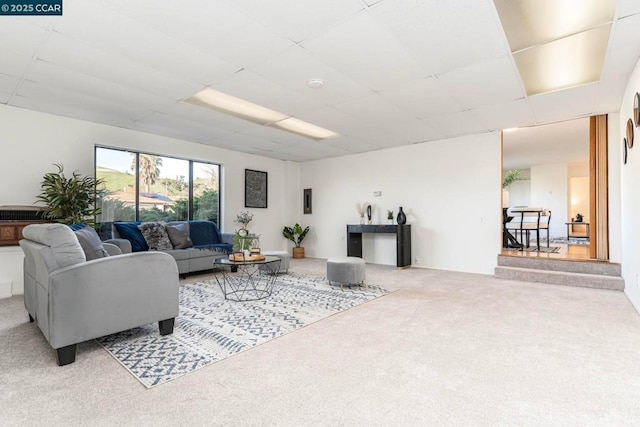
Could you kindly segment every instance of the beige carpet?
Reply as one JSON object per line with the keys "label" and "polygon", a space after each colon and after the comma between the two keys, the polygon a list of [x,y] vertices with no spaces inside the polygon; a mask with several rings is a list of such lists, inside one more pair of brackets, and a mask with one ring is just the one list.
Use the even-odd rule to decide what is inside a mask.
{"label": "beige carpet", "polygon": [[[640,425],[640,318],[622,292],[505,281],[486,276],[419,269],[398,270],[394,267],[366,265],[369,279],[397,292],[326,319],[153,389],[146,389],[94,341],[79,346],[76,363],[61,368],[55,365],[55,355],[37,329],[29,324],[20,297],[0,300],[0,424],[4,426],[72,425],[172,425],[289,425],[294,426],[339,425],[576,425]],[[304,274],[324,274],[324,260],[292,260],[292,271]]]}

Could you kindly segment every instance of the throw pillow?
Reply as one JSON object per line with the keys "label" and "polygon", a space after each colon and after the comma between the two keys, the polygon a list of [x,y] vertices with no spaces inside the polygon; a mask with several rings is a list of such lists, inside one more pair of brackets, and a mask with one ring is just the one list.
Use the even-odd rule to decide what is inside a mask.
{"label": "throw pillow", "polygon": [[142,234],[150,250],[161,250],[174,249],[165,228],[165,224],[161,222],[146,222],[139,225],[138,227]]}
{"label": "throw pillow", "polygon": [[141,232],[137,227],[142,223],[140,222],[114,222],[114,225],[116,228],[120,237],[129,240],[131,243],[132,248],[132,252],[147,251],[149,248]]}
{"label": "throw pillow", "polygon": [[178,224],[167,224],[165,227],[169,238],[172,244],[174,249],[183,249],[193,247],[193,243],[190,237],[189,223],[180,223]]}
{"label": "throw pillow", "polygon": [[109,255],[104,248],[97,232],[91,226],[84,226],[84,227],[73,231],[74,232],[85,254],[87,261],[107,257]]}

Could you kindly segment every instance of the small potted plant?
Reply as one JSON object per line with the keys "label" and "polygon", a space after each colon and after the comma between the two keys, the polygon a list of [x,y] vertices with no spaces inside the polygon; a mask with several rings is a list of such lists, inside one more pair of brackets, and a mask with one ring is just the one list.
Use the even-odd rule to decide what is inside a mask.
{"label": "small potted plant", "polygon": [[391,210],[387,210],[387,219],[389,220],[389,224],[393,224],[394,216],[394,212]]}
{"label": "small potted plant", "polygon": [[283,236],[294,243],[295,247],[293,249],[293,258],[305,258],[304,247],[299,246],[302,242],[309,231],[309,225],[304,230],[297,222],[294,227],[290,227],[286,226],[283,229]]}
{"label": "small potted plant", "polygon": [[242,234],[247,235],[248,233],[247,225],[251,222],[253,218],[253,214],[248,212],[249,211],[241,211],[237,216],[234,222],[241,225],[241,229],[237,231],[244,230],[244,232],[239,233]]}

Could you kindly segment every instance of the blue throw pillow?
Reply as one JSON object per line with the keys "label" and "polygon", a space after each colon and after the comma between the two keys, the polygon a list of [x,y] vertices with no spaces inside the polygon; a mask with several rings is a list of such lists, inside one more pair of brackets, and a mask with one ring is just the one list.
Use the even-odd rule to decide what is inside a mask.
{"label": "blue throw pillow", "polygon": [[220,234],[217,227],[212,221],[192,220],[188,221],[190,230],[190,236],[194,246],[202,246],[222,243]]}
{"label": "blue throw pillow", "polygon": [[68,227],[72,229],[71,230],[75,232],[80,230],[84,228],[86,224],[82,223],[77,223],[73,224],[69,224]]}
{"label": "blue throw pillow", "polygon": [[137,226],[143,223],[136,221],[134,222],[114,222],[114,226],[115,226],[118,232],[121,237],[130,241],[132,248],[132,252],[146,251],[150,250],[141,232]]}

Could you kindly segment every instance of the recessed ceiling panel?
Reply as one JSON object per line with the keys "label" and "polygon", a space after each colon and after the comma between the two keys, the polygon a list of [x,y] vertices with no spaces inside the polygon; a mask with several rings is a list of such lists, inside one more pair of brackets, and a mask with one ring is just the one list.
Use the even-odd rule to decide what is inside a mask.
{"label": "recessed ceiling panel", "polygon": [[611,22],[615,14],[616,0],[494,0],[497,9],[512,52],[554,40]]}
{"label": "recessed ceiling panel", "polygon": [[606,25],[568,37],[539,46],[534,49],[523,50],[514,54],[514,59],[528,95],[534,95],[586,84],[599,81],[607,47],[610,25]]}

